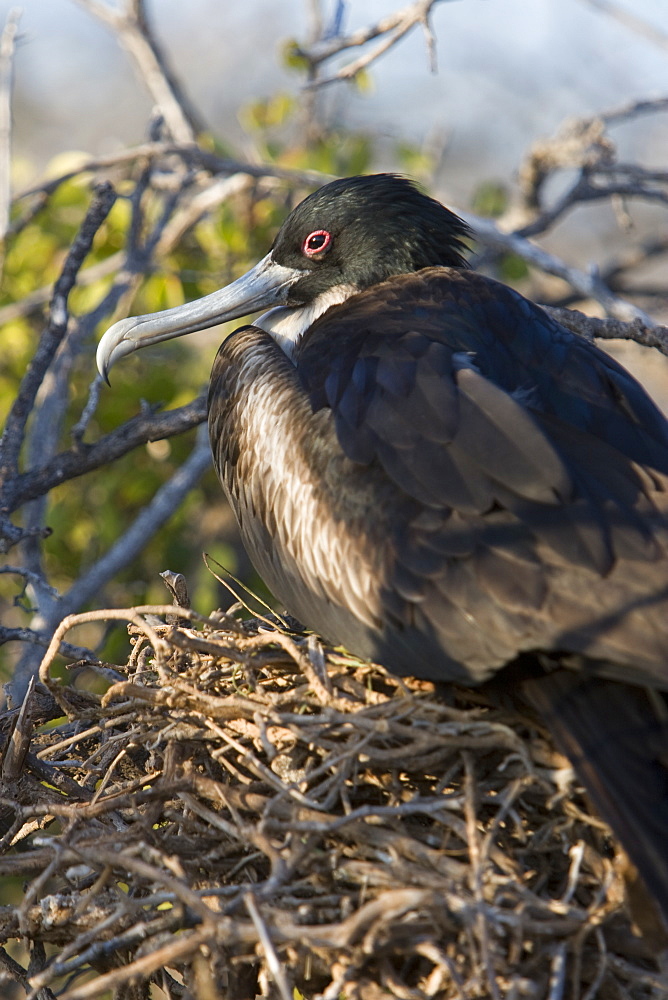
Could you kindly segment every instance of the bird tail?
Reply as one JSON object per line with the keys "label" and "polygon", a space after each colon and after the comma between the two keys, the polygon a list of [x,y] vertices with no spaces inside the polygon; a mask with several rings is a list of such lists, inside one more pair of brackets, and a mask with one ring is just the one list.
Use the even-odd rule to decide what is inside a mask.
{"label": "bird tail", "polygon": [[[663,693],[590,676],[583,676],[583,672],[560,669],[521,683],[525,695],[547,724],[561,749],[568,757],[597,810],[615,832],[658,906],[668,930],[668,705]],[[634,910],[637,923],[645,923]]]}

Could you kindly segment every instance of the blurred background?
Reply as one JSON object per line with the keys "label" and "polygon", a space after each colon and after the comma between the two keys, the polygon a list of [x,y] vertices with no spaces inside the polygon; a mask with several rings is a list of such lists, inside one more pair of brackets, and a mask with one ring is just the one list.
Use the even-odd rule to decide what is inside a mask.
{"label": "blurred background", "polygon": [[[431,18],[436,41],[436,72],[432,71],[422,31],[415,30],[374,65],[362,86],[333,86],[323,102],[328,121],[372,135],[378,167],[395,166],[398,141],[440,154],[439,190],[464,207],[483,180],[510,180],[530,142],[553,133],[565,118],[589,115],[621,105],[633,97],[663,94],[668,83],[668,6],[661,0],[621,0],[612,4],[574,0],[452,0],[435,6]],[[113,32],[76,0],[31,0],[23,9],[15,66],[14,131],[17,179],[24,183],[37,179],[53,157],[76,148],[94,154],[110,153],[144,138],[152,103]],[[239,112],[250,102],[280,91],[299,92],[302,79],[285,64],[285,51],[291,40],[308,41],[318,12],[333,31],[340,7],[346,33],[374,23],[405,5],[389,0],[348,0],[344,4],[306,0],[247,0],[243,3],[221,3],[217,0],[154,0],[147,5],[155,34],[177,76],[210,129],[240,150],[252,152],[253,142]],[[668,115],[628,126],[620,148],[656,166],[668,161]],[[15,5],[2,0],[2,16]]]}

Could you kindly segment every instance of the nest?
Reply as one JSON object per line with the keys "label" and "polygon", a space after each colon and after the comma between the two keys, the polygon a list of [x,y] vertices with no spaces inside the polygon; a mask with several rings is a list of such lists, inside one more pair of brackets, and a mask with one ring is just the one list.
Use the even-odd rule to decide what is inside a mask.
{"label": "nest", "polygon": [[379,998],[666,998],[668,981],[657,960],[657,943],[637,933],[627,910],[623,855],[576,787],[570,769],[536,721],[487,700],[484,694],[398,679],[298,632],[257,619],[244,622],[216,613],[211,619],[175,609],[133,609],[105,616],[129,619],[133,649],[127,665],[104,668],[112,683],[102,696],[53,680],[49,665],[68,626],[95,616],[78,616],[64,623],[42,665],[41,680],[22,709],[1,719],[5,736],[1,873],[24,880],[23,898],[0,909],[0,981],[19,983],[4,995],[81,1000],[98,996],[248,1000],[259,995],[290,1000],[375,1000]]}

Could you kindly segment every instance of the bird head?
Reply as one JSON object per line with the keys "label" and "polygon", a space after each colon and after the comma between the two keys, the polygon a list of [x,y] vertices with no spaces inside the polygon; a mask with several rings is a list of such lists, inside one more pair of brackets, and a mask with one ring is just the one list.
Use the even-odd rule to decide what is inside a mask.
{"label": "bird head", "polygon": [[420,192],[411,181],[390,173],[346,178],[326,184],[302,201],[283,223],[269,253],[247,273],[228,286],[198,300],[165,311],[122,320],[106,331],[97,349],[98,370],[105,378],[113,364],[121,357],[143,347],[222,323],[274,306],[305,307],[321,301],[328,305],[389,278],[431,266],[465,267],[463,239],[470,233],[466,224],[438,202]]}

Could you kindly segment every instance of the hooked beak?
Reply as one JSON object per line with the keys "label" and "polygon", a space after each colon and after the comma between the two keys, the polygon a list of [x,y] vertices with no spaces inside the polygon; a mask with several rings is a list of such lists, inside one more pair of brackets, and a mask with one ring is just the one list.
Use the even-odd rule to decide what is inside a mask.
{"label": "hooked beak", "polygon": [[276,264],[269,253],[247,273],[226,287],[187,304],[152,314],[124,319],[113,325],[101,338],[97,351],[97,368],[107,382],[110,369],[121,357],[149,345],[211,327],[268,307],[287,303],[290,288],[303,275],[302,271]]}

